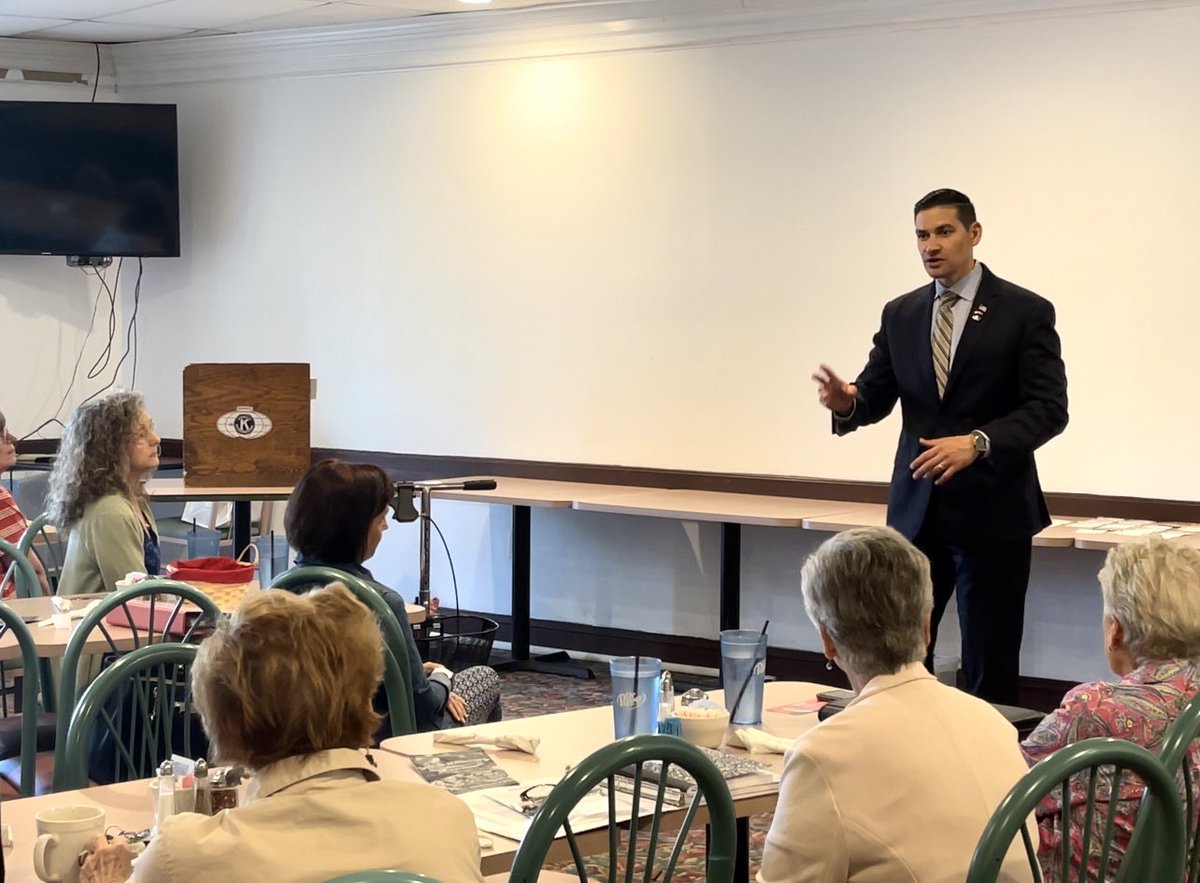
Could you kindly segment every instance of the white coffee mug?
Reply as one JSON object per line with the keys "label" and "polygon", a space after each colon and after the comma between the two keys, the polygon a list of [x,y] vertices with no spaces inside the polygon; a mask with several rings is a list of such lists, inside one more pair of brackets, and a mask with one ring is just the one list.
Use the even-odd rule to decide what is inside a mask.
{"label": "white coffee mug", "polygon": [[35,814],[36,827],[39,835],[34,848],[34,869],[40,879],[49,883],[78,883],[80,868],[78,858],[94,835],[103,833],[105,828],[105,813],[102,808],[89,806],[77,805],[55,807]]}

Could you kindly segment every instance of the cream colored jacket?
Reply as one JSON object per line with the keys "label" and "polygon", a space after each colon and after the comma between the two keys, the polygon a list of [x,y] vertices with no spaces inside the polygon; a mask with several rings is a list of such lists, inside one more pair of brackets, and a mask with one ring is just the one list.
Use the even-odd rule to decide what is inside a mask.
{"label": "cream colored jacket", "polygon": [[360,751],[337,749],[282,761],[265,768],[250,782],[245,804],[212,817],[188,813],[170,818],[135,865],[134,880],[173,883],[188,881],[320,883],[336,876],[358,870],[397,869],[428,875],[445,883],[477,883],[482,880],[476,827],[470,810],[458,798],[429,784],[381,781]]}
{"label": "cream colored jacket", "polygon": [[[962,883],[983,828],[1002,799],[1028,768],[1021,756],[1015,728],[985,702],[940,683],[918,663],[895,674],[873,678],[845,710],[799,737],[786,755],[778,805],[764,848],[759,883]],[[1026,883],[1032,879],[1018,839],[999,878],[1006,883]]]}

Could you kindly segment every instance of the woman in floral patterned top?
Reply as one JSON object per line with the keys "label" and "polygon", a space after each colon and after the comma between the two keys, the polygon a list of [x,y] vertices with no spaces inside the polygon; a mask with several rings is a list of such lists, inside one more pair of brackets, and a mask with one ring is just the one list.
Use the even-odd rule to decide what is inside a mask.
{"label": "woman in floral patterned top", "polygon": [[[1157,754],[1167,729],[1200,688],[1197,660],[1200,656],[1200,550],[1155,540],[1112,548],[1099,575],[1104,604],[1103,631],[1108,664],[1120,679],[1117,683],[1098,681],[1081,685],[1066,693],[1059,708],[1047,716],[1021,747],[1031,766],[1068,744],[1092,737],[1113,737],[1132,741]],[[1113,848],[1107,875],[1098,874],[1107,804],[1112,800],[1111,774],[1098,781],[1097,804],[1087,865],[1087,881],[1110,879],[1125,853],[1144,789],[1138,778],[1123,774],[1117,800]],[[1062,857],[1061,790],[1054,791],[1037,809],[1040,833],[1039,856],[1047,883],[1060,882]],[[1079,869],[1087,790],[1084,776],[1072,780],[1070,842],[1072,868]],[[1200,759],[1200,751],[1192,745],[1192,770]]]}

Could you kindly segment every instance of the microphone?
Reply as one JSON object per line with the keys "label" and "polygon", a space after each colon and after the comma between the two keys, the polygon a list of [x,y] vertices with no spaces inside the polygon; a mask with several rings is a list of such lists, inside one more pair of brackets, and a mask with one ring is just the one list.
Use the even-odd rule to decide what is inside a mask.
{"label": "microphone", "polygon": [[492,490],[496,488],[497,484],[495,480],[487,479],[481,479],[479,480],[470,480],[462,483],[462,490],[476,490],[482,491],[487,490]]}

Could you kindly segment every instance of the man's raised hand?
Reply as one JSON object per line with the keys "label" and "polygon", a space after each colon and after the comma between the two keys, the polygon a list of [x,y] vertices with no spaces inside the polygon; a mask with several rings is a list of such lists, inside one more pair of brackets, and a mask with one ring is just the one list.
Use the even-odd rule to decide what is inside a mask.
{"label": "man's raised hand", "polygon": [[821,364],[819,368],[812,376],[818,387],[818,397],[821,404],[839,416],[849,416],[853,411],[857,389],[855,385],[844,382],[827,364]]}

